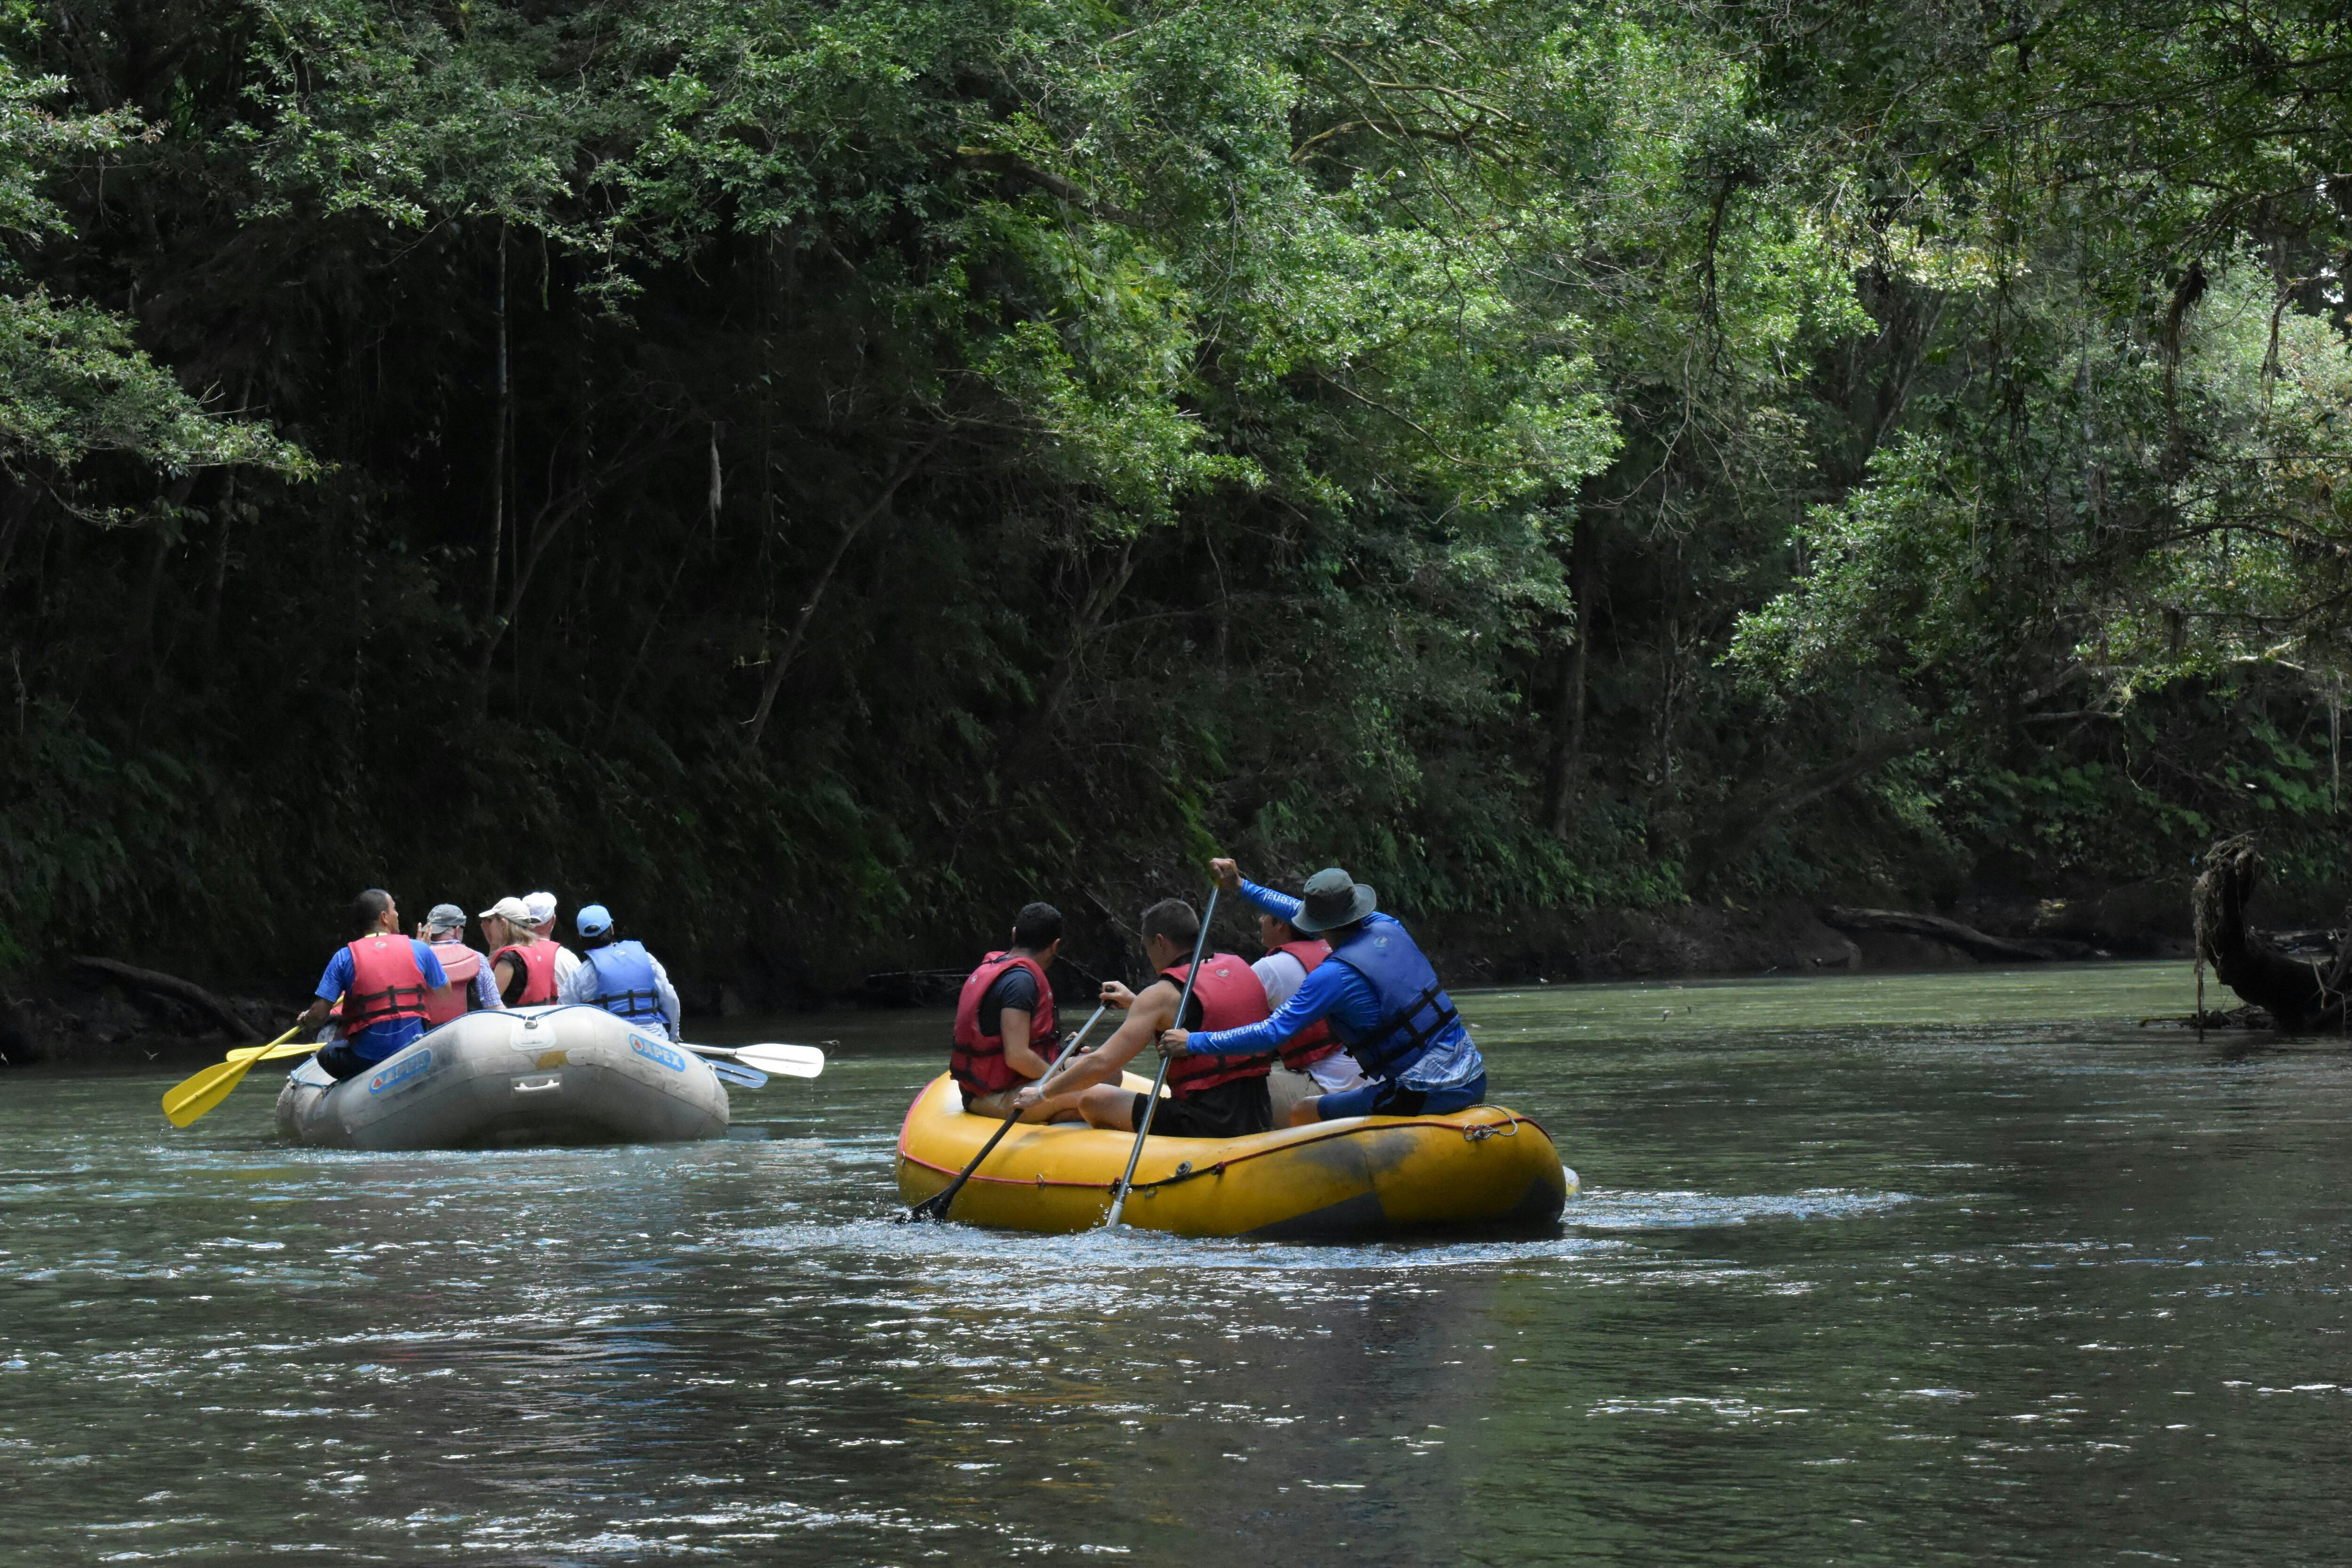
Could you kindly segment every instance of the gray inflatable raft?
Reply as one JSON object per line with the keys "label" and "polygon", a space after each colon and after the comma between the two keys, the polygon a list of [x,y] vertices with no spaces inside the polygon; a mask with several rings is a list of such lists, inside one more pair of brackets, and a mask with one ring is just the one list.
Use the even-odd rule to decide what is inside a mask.
{"label": "gray inflatable raft", "polygon": [[702,1058],[597,1007],[560,1005],[472,1013],[442,1026],[364,1073],[337,1083],[311,1058],[290,1075],[275,1108],[278,1130],[288,1139],[312,1146],[386,1151],[595,1142],[679,1142],[721,1137],[730,1124],[726,1089]]}

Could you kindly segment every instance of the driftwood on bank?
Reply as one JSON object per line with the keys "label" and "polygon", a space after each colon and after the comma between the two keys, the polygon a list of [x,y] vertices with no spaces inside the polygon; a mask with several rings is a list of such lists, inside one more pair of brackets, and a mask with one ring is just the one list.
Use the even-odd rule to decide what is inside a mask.
{"label": "driftwood on bank", "polygon": [[1902,911],[1832,907],[1820,911],[1822,923],[1845,931],[1874,931],[1917,936],[1944,942],[1982,960],[2038,963],[2089,956],[2093,951],[2081,943],[2010,939],[1990,935],[1957,921],[1933,915]]}
{"label": "driftwood on bank", "polygon": [[224,1000],[194,984],[163,973],[148,970],[107,958],[78,955],[71,960],[75,965],[102,973],[123,984],[194,1005],[219,1020],[234,1037],[240,1037],[250,1032],[252,1026]]}
{"label": "driftwood on bank", "polygon": [[2258,883],[2261,866],[2254,836],[2248,834],[2221,841],[2209,850],[2192,894],[2200,991],[2203,966],[2210,963],[2218,978],[2249,1004],[2270,1014],[2281,1029],[2296,1030],[2343,1028],[2346,1022],[2347,989],[2352,986],[2352,942],[2341,942],[2333,956],[2283,952],[2249,922],[2245,911]]}

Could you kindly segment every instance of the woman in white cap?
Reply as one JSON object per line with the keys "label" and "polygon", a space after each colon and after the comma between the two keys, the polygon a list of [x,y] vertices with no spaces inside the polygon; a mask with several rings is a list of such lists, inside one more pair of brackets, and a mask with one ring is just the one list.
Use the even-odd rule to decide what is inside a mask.
{"label": "woman in white cap", "polygon": [[533,929],[523,900],[508,895],[479,915],[491,957],[494,976],[502,1000],[509,1007],[550,1004],[557,1000],[553,943],[541,942]]}

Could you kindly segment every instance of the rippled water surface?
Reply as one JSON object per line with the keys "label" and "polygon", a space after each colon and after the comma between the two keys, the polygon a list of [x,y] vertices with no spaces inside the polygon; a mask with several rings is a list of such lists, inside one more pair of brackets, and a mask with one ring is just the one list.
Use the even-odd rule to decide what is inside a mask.
{"label": "rippled water surface", "polygon": [[2178,965],[1483,994],[1462,999],[1489,1052],[1497,1099],[1543,1121],[1588,1184],[1556,1240],[1341,1249],[1118,1237],[1051,1239],[887,1224],[897,1119],[938,1061],[943,1018],[907,1015],[779,1022],[785,1037],[838,1037],[825,1077],[738,1096],[735,1137],[691,1147],[416,1155],[301,1152],[274,1143],[264,1075],[191,1131],[165,1126],[158,1078],[0,1078],[0,1560],[616,1563],[660,1558],[828,1564],[1095,1555],[1150,1563],[2341,1561],[2352,1383],[2345,1340],[2352,1048],[2136,1028],[2141,1016],[2186,1010],[2189,978]]}

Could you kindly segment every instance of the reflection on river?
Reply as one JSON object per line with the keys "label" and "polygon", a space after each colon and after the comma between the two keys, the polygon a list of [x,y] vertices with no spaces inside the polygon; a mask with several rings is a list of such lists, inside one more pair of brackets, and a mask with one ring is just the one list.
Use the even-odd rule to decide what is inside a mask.
{"label": "reflection on river", "polygon": [[937,1061],[942,1019],[908,1015],[776,1022],[788,1037],[839,1037],[827,1075],[737,1097],[737,1137],[697,1147],[397,1156],[291,1152],[273,1144],[264,1082],[184,1134],[154,1112],[163,1079],[0,1077],[0,1527],[15,1564],[171,1558],[614,1563],[659,1556],[835,1564],[1096,1552],[1148,1563],[2312,1560],[2343,1555],[2330,1507],[2347,1481],[2345,1116],[2352,1107],[2352,1054],[2340,1042],[2246,1042],[2134,1026],[2189,999],[2178,965],[1465,995],[1504,1101],[1543,1121],[1589,1185],[1557,1240],[1341,1249],[1118,1237],[1041,1238],[887,1224],[897,1117]]}

